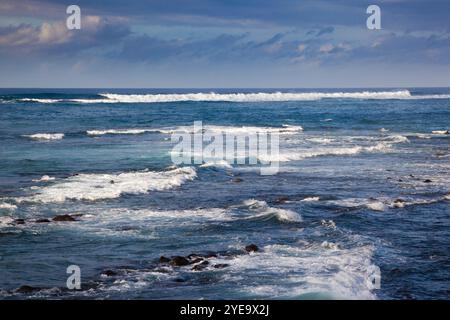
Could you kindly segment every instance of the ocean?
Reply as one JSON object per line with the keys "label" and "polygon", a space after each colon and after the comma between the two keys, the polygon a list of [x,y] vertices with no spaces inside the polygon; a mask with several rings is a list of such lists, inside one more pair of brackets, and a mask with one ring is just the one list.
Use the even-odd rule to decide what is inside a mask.
{"label": "ocean", "polygon": [[[450,118],[450,88],[368,89],[11,89],[0,89],[0,299],[400,299],[448,299],[450,295]],[[279,132],[279,153],[274,159],[280,164],[276,174],[263,175],[257,165],[232,163],[222,160],[179,165],[173,163],[174,131],[190,135],[194,121],[201,121],[204,129],[222,133]],[[81,289],[67,288],[67,267],[79,266]]]}

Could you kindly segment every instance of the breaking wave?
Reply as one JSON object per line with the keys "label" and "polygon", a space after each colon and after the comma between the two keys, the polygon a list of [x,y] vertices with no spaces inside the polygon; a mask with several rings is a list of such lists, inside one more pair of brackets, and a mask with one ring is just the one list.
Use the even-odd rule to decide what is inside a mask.
{"label": "breaking wave", "polygon": [[[354,142],[359,137],[350,137],[349,144],[348,146],[336,146],[318,147],[298,149],[293,149],[275,154],[259,155],[259,160],[266,162],[283,162],[303,160],[309,158],[324,156],[343,156],[360,154],[364,152],[368,153],[385,152],[389,152],[394,144],[410,142],[406,137],[399,135],[389,136],[380,138],[368,137],[363,137],[358,139],[367,143],[367,141],[378,141],[378,143],[371,145],[355,145]],[[327,145],[334,140],[315,140],[315,142],[320,145],[324,144]]]}
{"label": "breaking wave", "polygon": [[38,134],[27,135],[23,135],[23,136],[33,140],[59,140],[63,139],[65,135],[62,133],[36,133]]}
{"label": "breaking wave", "polygon": [[115,174],[81,174],[70,177],[52,185],[33,189],[36,193],[32,196],[20,198],[16,201],[42,202],[46,203],[51,202],[63,202],[67,200],[84,200],[93,201],[97,200],[118,198],[123,194],[137,194],[146,193],[150,191],[157,191],[171,189],[180,186],[187,181],[192,180],[196,177],[196,170],[190,166],[161,172],[150,171],[130,172]]}
{"label": "breaking wave", "polygon": [[300,214],[294,211],[290,210],[271,207],[264,201],[257,200],[253,199],[248,199],[243,202],[243,206],[248,208],[252,212],[258,213],[249,219],[269,219],[273,217],[282,222],[302,222],[303,220]]}
{"label": "breaking wave", "polygon": [[280,127],[268,127],[246,126],[227,126],[205,125],[201,127],[201,131],[193,126],[182,126],[170,128],[133,128],[111,129],[87,130],[86,134],[91,136],[114,135],[137,135],[147,133],[160,133],[164,134],[181,133],[186,133],[191,134],[195,133],[208,132],[214,134],[218,134],[222,133],[240,135],[238,134],[265,133],[294,134],[303,131],[302,126],[287,125],[283,125]]}
{"label": "breaking wave", "polygon": [[83,99],[52,99],[28,98],[18,99],[22,102],[51,103],[58,103],[62,102],[71,103],[80,103],[84,104],[91,103],[158,103],[198,101],[199,102],[272,102],[295,101],[308,101],[326,99],[374,99],[378,100],[395,99],[450,99],[450,94],[418,95],[413,95],[407,90],[399,90],[397,91],[372,91],[350,92],[291,92],[277,92],[267,93],[263,92],[251,93],[214,93],[216,92],[202,93],[168,94],[126,94],[104,93],[98,95],[103,98]]}

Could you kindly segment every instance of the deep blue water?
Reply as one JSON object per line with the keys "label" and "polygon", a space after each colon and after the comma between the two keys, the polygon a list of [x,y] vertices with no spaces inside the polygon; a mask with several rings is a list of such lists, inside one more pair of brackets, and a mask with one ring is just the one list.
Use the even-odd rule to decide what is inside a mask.
{"label": "deep blue water", "polygon": [[[0,294],[3,299],[42,298],[237,299],[297,299],[320,298],[373,299],[448,299],[450,291],[450,135],[444,132],[450,129],[450,89],[399,89],[309,90],[205,89],[199,90],[95,89],[1,89],[0,96]],[[280,168],[278,174],[265,176],[253,165],[187,165],[175,167],[172,162],[170,133],[193,125],[193,121],[202,121],[205,127],[226,132],[247,129],[295,128],[280,134]],[[192,270],[193,265],[177,267],[158,263],[159,256],[186,256],[192,253],[204,254],[210,252],[217,254],[203,270]],[[78,265],[81,269],[82,291],[65,290],[68,265]],[[376,290],[366,284],[368,271],[379,267],[382,286]],[[74,215],[77,221],[38,223],[37,219],[49,219],[62,214]],[[302,93],[288,100],[268,94],[256,98],[250,93]],[[211,91],[220,94],[243,93],[240,99],[208,95]],[[318,96],[310,93],[343,92],[357,95]],[[249,255],[242,249],[252,242],[260,248]],[[206,93],[193,99],[171,94]],[[30,293],[14,291],[24,285],[34,287]],[[362,91],[371,91],[367,96],[357,96]],[[389,98],[390,92],[399,92],[398,96]],[[375,93],[386,90],[388,97]],[[113,270],[110,276],[103,274],[106,270]]]}

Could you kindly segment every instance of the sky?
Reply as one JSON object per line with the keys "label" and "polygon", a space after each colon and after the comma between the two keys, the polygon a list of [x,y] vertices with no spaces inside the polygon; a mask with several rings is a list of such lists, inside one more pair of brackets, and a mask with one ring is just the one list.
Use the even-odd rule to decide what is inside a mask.
{"label": "sky", "polygon": [[[115,0],[103,1],[81,0],[62,1],[58,0],[0,0],[0,87],[157,88],[283,88],[408,87],[429,87],[450,86],[450,0],[381,0],[375,1],[353,0],[149,0]],[[73,3],[81,8],[81,30],[69,30],[66,25],[66,8]],[[373,3],[381,8],[381,30],[368,30],[366,8]]]}

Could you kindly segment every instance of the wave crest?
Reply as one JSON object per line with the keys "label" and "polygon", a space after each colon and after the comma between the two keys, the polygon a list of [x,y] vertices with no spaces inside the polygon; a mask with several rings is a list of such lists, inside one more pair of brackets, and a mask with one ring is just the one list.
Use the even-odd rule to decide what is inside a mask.
{"label": "wave crest", "polygon": [[42,202],[46,203],[51,202],[63,202],[67,200],[84,200],[93,201],[97,200],[118,198],[123,194],[137,194],[146,193],[150,191],[158,191],[170,189],[181,186],[184,183],[195,178],[197,174],[195,169],[191,167],[180,168],[161,172],[150,171],[130,172],[115,174],[81,174],[69,177],[61,182],[45,187],[37,188],[37,193],[31,196],[19,199],[19,201]]}

